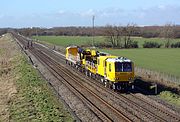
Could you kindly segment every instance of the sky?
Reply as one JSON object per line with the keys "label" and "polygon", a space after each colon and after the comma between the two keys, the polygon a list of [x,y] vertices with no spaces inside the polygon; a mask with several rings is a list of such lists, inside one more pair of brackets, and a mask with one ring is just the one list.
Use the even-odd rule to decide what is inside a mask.
{"label": "sky", "polygon": [[17,28],[30,27],[44,27],[51,28],[49,27],[74,26],[92,26],[92,16],[95,15],[95,26],[104,26],[108,24],[113,25],[126,25],[130,23],[136,24],[140,26],[149,25],[163,25],[169,23],[177,24],[180,25],[180,0],[27,0],[29,1],[23,0],[0,0],[0,28],[9,27]]}

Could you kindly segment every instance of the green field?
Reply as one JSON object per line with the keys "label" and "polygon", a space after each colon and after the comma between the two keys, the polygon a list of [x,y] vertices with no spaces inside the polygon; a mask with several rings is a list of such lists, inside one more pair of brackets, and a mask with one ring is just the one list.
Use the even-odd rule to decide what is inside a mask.
{"label": "green field", "polygon": [[[58,45],[65,46],[65,47],[71,45],[92,45],[92,37],[82,36],[84,37],[78,36],[37,36],[39,37],[34,36],[33,38],[44,41],[48,42],[52,44]],[[95,43],[99,42],[104,41],[104,37],[100,36],[96,37],[95,38]]]}
{"label": "green field", "polygon": [[[74,45],[92,45],[92,37],[84,36],[33,36],[33,38],[40,40],[41,40],[57,45],[65,46]],[[164,45],[165,41],[163,39],[157,38],[146,38],[136,37],[132,37],[132,40],[137,41],[140,48],[142,48],[142,44],[143,45],[145,41],[157,42],[163,45]],[[105,37],[101,36],[97,36],[95,37],[94,38],[94,43],[106,42],[107,44],[107,41],[105,41]],[[180,39],[175,39],[171,41],[171,43],[180,42]]]}
{"label": "green field", "polygon": [[[148,49],[141,48],[137,49],[101,49],[101,51],[107,52],[114,55],[127,57],[133,60],[134,61],[136,66],[140,67],[157,71],[161,72],[165,72],[165,73],[174,75],[180,77],[180,49],[170,48],[170,49],[165,48],[155,49]],[[85,45],[83,44],[89,45],[87,44],[91,45],[91,43],[92,37],[83,37],[75,36],[77,37],[61,36],[40,36],[38,37],[32,37],[44,41],[57,45],[65,46],[72,45]],[[140,47],[142,47],[142,45],[144,42],[145,41],[155,41],[162,44],[165,42],[160,39],[156,38],[150,39],[140,38],[134,37],[133,40],[135,40],[139,42]],[[102,42],[104,41],[104,37],[98,36],[99,37],[95,37],[95,42]],[[180,41],[180,40],[176,39],[175,42]]]}
{"label": "green field", "polygon": [[107,52],[114,55],[122,56],[127,57],[134,61],[136,66],[148,69],[155,70],[155,71],[164,72],[168,74],[172,74],[176,76],[180,77],[180,49],[165,49],[167,48],[159,49],[145,49],[141,48],[139,49],[104,49],[100,51],[102,51]]}

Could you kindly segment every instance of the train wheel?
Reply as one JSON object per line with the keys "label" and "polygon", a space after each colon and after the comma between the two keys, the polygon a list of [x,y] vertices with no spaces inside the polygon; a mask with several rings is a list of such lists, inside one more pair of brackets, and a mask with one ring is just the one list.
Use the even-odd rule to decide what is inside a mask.
{"label": "train wheel", "polygon": [[107,83],[107,88],[110,88],[111,90],[111,86],[112,86],[108,80]]}
{"label": "train wheel", "polygon": [[86,69],[85,74],[87,77],[88,75],[88,71]]}
{"label": "train wheel", "polygon": [[112,85],[113,90],[115,90],[116,86],[115,88],[115,84]]}
{"label": "train wheel", "polygon": [[90,71],[89,73],[89,77],[92,77],[92,73]]}
{"label": "train wheel", "polygon": [[131,89],[134,90],[134,85],[133,86],[132,84]]}
{"label": "train wheel", "polygon": [[105,88],[106,87],[108,87],[108,84],[106,80],[104,83]]}
{"label": "train wheel", "polygon": [[76,66],[76,69],[78,69],[78,65],[74,65]]}
{"label": "train wheel", "polygon": [[112,87],[115,92],[117,91],[117,87],[114,83],[112,86]]}
{"label": "train wheel", "polygon": [[95,79],[97,79],[97,75],[95,73],[94,78]]}
{"label": "train wheel", "polygon": [[113,85],[110,84],[109,87],[111,89],[113,89]]}
{"label": "train wheel", "polygon": [[80,72],[83,73],[83,70],[80,66]]}
{"label": "train wheel", "polygon": [[100,80],[103,84],[104,80],[102,77]]}

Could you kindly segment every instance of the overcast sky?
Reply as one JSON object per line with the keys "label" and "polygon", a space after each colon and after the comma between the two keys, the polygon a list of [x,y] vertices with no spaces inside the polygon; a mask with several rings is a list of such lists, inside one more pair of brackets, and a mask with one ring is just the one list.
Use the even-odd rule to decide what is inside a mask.
{"label": "overcast sky", "polygon": [[0,28],[7,27],[19,27],[17,28],[26,27],[44,27],[67,26],[92,26],[92,16],[95,15],[95,26],[103,26],[108,24],[117,25],[125,25],[128,23],[134,23],[138,25],[162,25],[167,23],[171,23],[180,24],[180,0],[27,0],[0,0]]}

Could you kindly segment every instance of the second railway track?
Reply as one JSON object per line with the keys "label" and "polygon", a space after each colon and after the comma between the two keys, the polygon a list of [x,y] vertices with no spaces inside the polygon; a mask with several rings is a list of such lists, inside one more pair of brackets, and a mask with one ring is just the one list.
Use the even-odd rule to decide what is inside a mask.
{"label": "second railway track", "polygon": [[[58,56],[40,46],[36,45],[38,49],[30,49],[35,56],[43,63],[47,66],[50,71],[56,75],[56,77],[61,77],[64,79],[64,83],[67,86],[71,87],[71,90],[79,96],[87,105],[93,111],[94,111],[97,116],[103,121],[136,121],[167,121],[176,122],[180,121],[179,115],[176,114],[162,107],[157,105],[153,105],[146,100],[134,94],[124,95],[113,92],[111,90],[104,88],[101,84],[94,80],[84,76],[83,74],[72,68],[70,69],[72,70],[80,76],[78,77],[76,76],[71,72],[67,69],[71,67],[66,67],[66,68],[59,64],[55,59],[63,61],[63,57]],[[26,43],[25,38],[19,37],[18,35],[14,36],[24,45],[26,45]],[[121,112],[126,109],[126,112]],[[90,96],[88,98],[84,97],[86,96]],[[92,82],[88,82],[87,79],[90,79],[88,80]],[[73,81],[71,82],[68,81]],[[124,113],[129,113],[127,114]]]}
{"label": "second railway track", "polygon": [[[119,94],[113,92],[108,89],[104,88],[103,86],[92,79],[90,79],[81,73],[74,69],[71,69],[82,77],[84,77],[90,81],[90,80],[94,82],[87,82],[89,86],[96,87],[96,89],[102,89],[106,91],[107,92],[103,94],[105,95],[107,93],[111,95],[111,96],[115,96],[117,102],[118,100],[119,102],[119,106],[121,102],[119,101],[124,101],[128,107],[125,107],[126,109],[129,108],[133,108],[134,109],[132,112],[132,109],[131,110],[129,109],[129,112],[133,114],[138,117],[141,117],[141,120],[144,121],[171,121],[176,122],[180,121],[180,116],[177,114],[165,108],[160,105],[153,104],[147,100],[144,99],[135,94],[130,93],[130,94],[127,95]],[[64,57],[61,56],[60,60],[65,62]],[[50,55],[52,55],[57,58],[59,58],[55,55],[53,54]],[[135,113],[134,111],[135,109],[136,111]],[[46,53],[48,53],[47,51]]]}
{"label": "second railway track", "polygon": [[46,55],[40,51],[35,51],[37,57],[51,69],[51,71],[57,74],[62,78],[65,80],[61,81],[72,91],[78,95],[81,99],[82,100],[94,111],[96,115],[104,121],[132,121],[124,115],[118,110],[109,104],[101,98],[93,91],[81,84],[78,79],[69,74],[66,70],[68,70],[67,69],[60,65],[56,62],[51,59]]}

